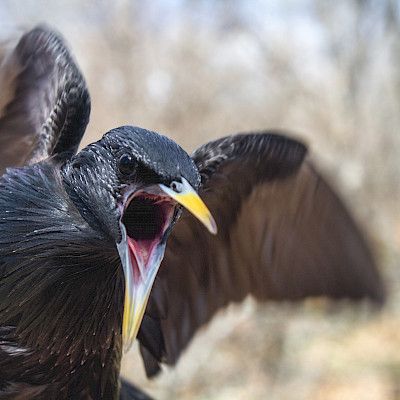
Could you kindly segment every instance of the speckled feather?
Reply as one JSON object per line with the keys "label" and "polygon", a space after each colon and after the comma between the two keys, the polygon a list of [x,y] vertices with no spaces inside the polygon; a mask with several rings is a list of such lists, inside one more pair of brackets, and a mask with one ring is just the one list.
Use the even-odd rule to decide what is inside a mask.
{"label": "speckled feather", "polygon": [[102,145],[108,146],[111,148],[117,147],[117,155],[124,151],[131,153],[134,157],[152,170],[157,172],[160,178],[166,182],[174,180],[178,180],[182,177],[186,178],[191,185],[197,189],[200,184],[200,176],[193,160],[179,145],[162,135],[139,127],[124,126],[110,131],[101,141]]}
{"label": "speckled feather", "polygon": [[[123,278],[119,270],[119,260],[113,244],[101,230],[96,231],[90,228],[64,190],[61,174],[49,164],[44,163],[21,169],[11,169],[0,181],[0,274],[1,278],[0,293],[0,326],[10,328],[6,336],[2,336],[0,343],[0,385],[7,394],[9,382],[16,382],[30,386],[41,386],[43,398],[52,399],[55,392],[61,398],[80,398],[80,393],[86,392],[99,395],[103,392],[112,398],[118,380],[118,372],[110,386],[109,369],[119,370],[121,337],[120,332],[123,285]],[[3,341],[28,351],[15,354],[4,350]],[[85,282],[86,296],[82,296],[81,282]],[[102,323],[89,317],[93,315],[101,316]],[[82,381],[83,374],[93,379]],[[91,382],[96,382],[96,387],[90,387]],[[104,368],[106,360],[110,367]],[[47,372],[43,379],[43,370]]]}

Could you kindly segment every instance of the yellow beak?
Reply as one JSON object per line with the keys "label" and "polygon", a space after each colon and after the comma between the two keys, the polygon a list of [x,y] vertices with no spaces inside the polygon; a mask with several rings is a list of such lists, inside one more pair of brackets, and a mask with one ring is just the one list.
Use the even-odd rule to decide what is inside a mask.
{"label": "yellow beak", "polygon": [[179,193],[169,187],[162,184],[159,185],[162,190],[172,198],[183,206],[196,217],[199,221],[203,223],[208,230],[213,234],[217,234],[217,226],[214,219],[211,214],[207,207],[199,196],[189,183],[185,178],[181,178],[182,184]]}
{"label": "yellow beak", "polygon": [[[165,237],[153,246],[150,252],[144,258],[141,249],[141,244],[128,237],[124,224],[120,221],[120,226],[122,238],[117,247],[120,257],[124,273],[125,281],[125,296],[122,328],[123,342],[125,351],[129,349],[139,330],[146,308],[149,296],[157,273],[164,255],[166,243]],[[179,193],[171,188],[161,184],[159,186],[166,194],[182,205],[203,223],[211,233],[216,234],[217,230],[216,224],[209,210],[196,192],[186,180],[182,177],[182,183],[179,187]]]}
{"label": "yellow beak", "polygon": [[158,243],[151,252],[148,259],[144,261],[138,252],[139,245],[135,248],[132,241],[127,235],[125,226],[121,222],[120,226],[122,235],[122,241],[116,245],[119,253],[124,273],[125,281],[125,293],[124,308],[122,328],[123,343],[125,352],[129,349],[139,330],[145,311],[153,283],[164,255],[165,247],[165,241]]}

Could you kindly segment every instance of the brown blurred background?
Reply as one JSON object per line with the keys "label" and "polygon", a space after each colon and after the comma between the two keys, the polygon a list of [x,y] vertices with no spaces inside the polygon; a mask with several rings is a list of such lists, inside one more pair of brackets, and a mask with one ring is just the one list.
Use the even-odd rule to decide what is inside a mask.
{"label": "brown blurred background", "polygon": [[43,21],[59,29],[68,40],[87,79],[92,97],[92,116],[85,143],[95,140],[110,128],[125,124],[134,124],[167,134],[189,150],[211,139],[231,133],[269,128],[286,129],[309,143],[313,157],[338,188],[370,236],[389,288],[390,299],[382,314],[373,313],[368,305],[331,304],[316,300],[297,305],[287,304],[257,305],[249,299],[241,306],[231,306],[199,333],[174,370],[166,369],[163,375],[150,383],[145,377],[136,348],[124,358],[124,374],[160,399],[283,399],[292,400],[400,399],[400,34],[400,2],[395,0],[363,1],[276,0],[266,1],[191,0],[113,1],[75,0],[50,1],[36,0],[0,0],[0,34],[2,38]]}

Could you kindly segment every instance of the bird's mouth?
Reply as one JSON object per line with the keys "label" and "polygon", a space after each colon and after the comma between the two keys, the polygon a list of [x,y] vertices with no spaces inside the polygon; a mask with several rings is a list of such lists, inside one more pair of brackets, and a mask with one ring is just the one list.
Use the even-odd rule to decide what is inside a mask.
{"label": "bird's mouth", "polygon": [[147,271],[143,269],[148,267],[148,262],[155,250],[158,244],[164,241],[165,234],[172,222],[176,205],[170,197],[151,194],[144,192],[132,195],[124,209],[121,221],[126,230],[127,242],[129,247],[132,263],[134,278],[136,282],[146,277]]}
{"label": "bird's mouth", "polygon": [[129,348],[139,329],[153,283],[164,254],[167,232],[172,223],[176,206],[175,202],[168,196],[141,191],[130,194],[122,205],[120,225],[122,240],[117,245],[123,267],[125,279],[125,297],[123,323],[122,329],[125,350]]}
{"label": "bird's mouth", "polygon": [[121,216],[120,221],[121,241],[116,245],[120,256],[125,278],[125,299],[122,331],[125,350],[129,348],[137,334],[143,317],[152,286],[165,252],[166,241],[175,219],[175,215],[178,203],[182,204],[206,225],[211,232],[216,233],[215,223],[209,211],[195,191],[189,185],[184,192],[176,194],[163,185],[154,185],[143,190],[127,192],[120,206]]}

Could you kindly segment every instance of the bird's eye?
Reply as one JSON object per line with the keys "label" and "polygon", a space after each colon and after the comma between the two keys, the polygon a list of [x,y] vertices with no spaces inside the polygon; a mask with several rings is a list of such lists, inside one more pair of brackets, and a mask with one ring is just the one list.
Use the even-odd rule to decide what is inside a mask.
{"label": "bird's eye", "polygon": [[183,189],[183,184],[179,182],[175,181],[172,181],[170,185],[170,188],[176,192],[177,193],[181,193]]}
{"label": "bird's eye", "polygon": [[136,160],[129,154],[124,154],[119,158],[118,168],[121,173],[125,175],[130,174],[131,174],[136,171],[137,164]]}

